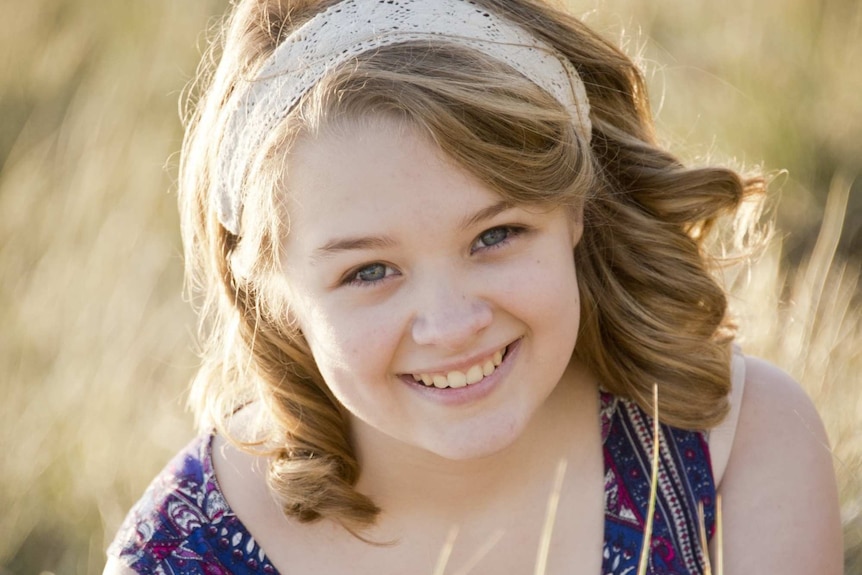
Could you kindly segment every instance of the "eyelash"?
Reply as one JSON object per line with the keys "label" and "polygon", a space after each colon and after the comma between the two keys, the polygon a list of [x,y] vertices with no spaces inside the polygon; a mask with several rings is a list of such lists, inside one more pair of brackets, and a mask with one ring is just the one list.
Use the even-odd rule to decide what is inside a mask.
{"label": "eyelash", "polygon": [[[486,251],[495,250],[508,245],[511,241],[527,232],[528,228],[524,226],[506,225],[492,227],[479,234],[471,246],[470,251],[471,255],[476,253],[482,250]],[[379,262],[374,262],[351,270],[344,278],[340,284],[347,286],[368,287],[374,287],[396,274],[388,273],[392,268],[386,264]],[[481,237],[498,230],[504,230],[508,233],[503,239],[496,243],[486,246],[474,247],[481,239]],[[362,280],[358,278],[359,274],[363,271],[376,266],[383,266],[387,268],[383,277],[375,280]]]}
{"label": "eyelash", "polygon": [[[387,273],[392,267],[379,262],[375,262],[355,269],[347,274],[342,282],[342,285],[349,286],[366,287],[370,287],[378,285],[381,282],[385,281],[394,274]],[[359,274],[363,271],[376,266],[383,266],[386,270],[382,278],[374,280],[362,280],[358,278]]]}
{"label": "eyelash", "polygon": [[[514,239],[518,237],[527,231],[527,228],[523,226],[507,225],[503,225],[499,226],[496,226],[482,232],[476,239],[473,244],[474,245],[484,236],[492,232],[500,230],[505,230],[507,233],[506,237],[499,242],[491,245],[478,248],[478,249],[493,250],[508,245]],[[471,253],[478,251],[471,246]]]}

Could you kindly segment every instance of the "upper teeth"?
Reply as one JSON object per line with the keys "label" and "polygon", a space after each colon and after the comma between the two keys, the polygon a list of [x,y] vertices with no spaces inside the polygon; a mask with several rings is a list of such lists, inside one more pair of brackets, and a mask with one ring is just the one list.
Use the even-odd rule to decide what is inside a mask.
{"label": "upper teeth", "polygon": [[413,374],[413,378],[418,382],[420,381],[429,387],[444,388],[459,388],[479,382],[485,377],[491,375],[502,362],[503,356],[505,349],[497,351],[489,358],[468,368],[465,372],[455,370],[445,373],[427,374],[429,373]]}

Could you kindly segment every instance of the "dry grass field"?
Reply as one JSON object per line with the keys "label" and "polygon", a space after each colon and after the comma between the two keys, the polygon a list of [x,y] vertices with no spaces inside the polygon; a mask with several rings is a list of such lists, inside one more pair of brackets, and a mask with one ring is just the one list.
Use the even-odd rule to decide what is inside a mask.
{"label": "dry grass field", "polygon": [[[106,0],[0,0],[0,454],[0,575],[100,573],[106,545],[127,510],[156,471],[194,432],[183,406],[186,385],[197,364],[191,349],[194,319],[181,295],[182,269],[173,183],[181,134],[176,104],[198,61],[206,28],[226,5],[224,0],[113,2]],[[626,50],[641,57],[650,80],[661,133],[673,149],[692,162],[719,161],[777,172],[774,184],[778,239],[756,265],[727,273],[746,351],[775,360],[799,379],[819,406],[830,434],[841,488],[847,572],[862,574],[862,330],[859,254],[862,250],[862,74],[862,5],[856,0],[729,0],[723,3],[686,0],[570,0],[571,8],[612,39],[625,38]]]}

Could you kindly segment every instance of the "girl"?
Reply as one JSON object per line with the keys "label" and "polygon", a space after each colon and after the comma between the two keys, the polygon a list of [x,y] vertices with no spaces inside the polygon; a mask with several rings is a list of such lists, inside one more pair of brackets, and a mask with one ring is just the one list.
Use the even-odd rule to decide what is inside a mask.
{"label": "girl", "polygon": [[[715,532],[716,496],[722,494],[725,573],[835,574],[841,571],[840,525],[829,449],[820,421],[801,389],[778,369],[734,351],[725,295],[714,279],[705,244],[718,218],[763,195],[764,181],[717,168],[688,169],[656,143],[642,76],[629,59],[576,20],[535,0],[239,0],[228,20],[215,69],[189,123],[181,168],[180,199],[189,278],[200,296],[206,346],[191,398],[203,432],[154,481],[110,546],[107,573],[538,573],[633,574],[643,549],[650,573],[703,573],[710,553],[701,543],[697,507],[703,506],[706,537]],[[658,389],[660,463],[652,535],[646,541],[654,383]]]}

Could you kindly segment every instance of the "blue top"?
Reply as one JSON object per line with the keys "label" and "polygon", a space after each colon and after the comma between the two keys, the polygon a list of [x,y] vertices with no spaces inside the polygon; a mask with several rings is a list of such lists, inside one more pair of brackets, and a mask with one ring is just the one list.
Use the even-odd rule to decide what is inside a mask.
{"label": "blue top", "polygon": [[[130,511],[108,552],[137,573],[179,575],[278,574],[265,553],[227,503],[216,479],[212,461],[212,434],[196,438],[179,453],[151,483],[144,495]],[[649,494],[652,445],[652,418],[633,403],[602,391],[601,411],[604,464],[605,521],[602,575],[634,575],[640,554]],[[704,572],[705,552],[700,545],[698,504],[703,503],[709,538],[714,528],[715,488],[705,434],[661,425],[659,478],[648,573],[657,574],[700,574]]]}

